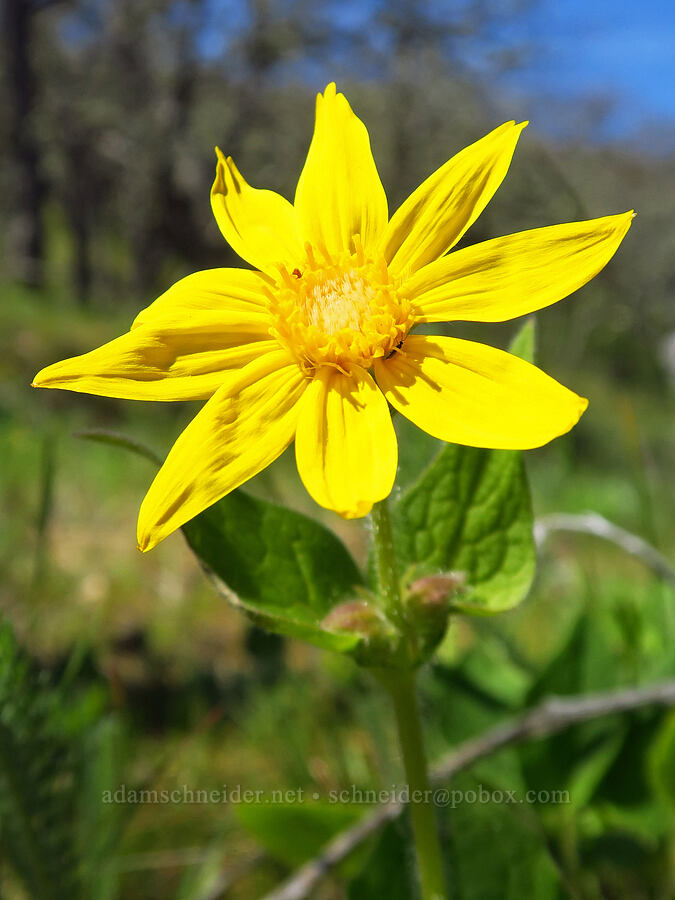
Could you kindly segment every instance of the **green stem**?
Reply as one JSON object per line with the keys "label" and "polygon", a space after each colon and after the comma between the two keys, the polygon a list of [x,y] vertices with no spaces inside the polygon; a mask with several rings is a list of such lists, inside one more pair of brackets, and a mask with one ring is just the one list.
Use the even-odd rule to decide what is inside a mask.
{"label": "green stem", "polygon": [[426,757],[424,748],[420,714],[416,693],[414,673],[394,673],[386,685],[393,700],[399,738],[409,791],[409,804],[421,884],[423,900],[445,900],[447,896],[441,850],[433,802],[433,795],[428,778]]}
{"label": "green stem", "polygon": [[399,576],[396,560],[388,503],[386,499],[374,504],[371,514],[373,529],[376,569],[379,592],[386,613],[392,622],[400,626],[404,626],[404,614],[400,591]]}
{"label": "green stem", "polygon": [[[447,897],[441,852],[427,770],[420,715],[415,688],[415,671],[411,661],[408,669],[379,670],[378,674],[381,682],[387,689],[393,701],[400,743],[409,791],[409,803],[423,900],[443,900]],[[374,530],[374,543],[379,593],[388,617],[406,634],[409,630],[402,600],[390,519],[387,501],[383,500],[374,506],[371,514]]]}

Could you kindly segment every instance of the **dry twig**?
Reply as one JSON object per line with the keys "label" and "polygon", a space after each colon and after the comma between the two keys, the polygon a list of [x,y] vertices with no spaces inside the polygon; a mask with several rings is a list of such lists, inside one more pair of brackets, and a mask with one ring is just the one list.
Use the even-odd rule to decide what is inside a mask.
{"label": "dry twig", "polygon": [[661,578],[675,585],[675,569],[663,555],[643,539],[612,523],[599,514],[591,512],[577,515],[558,513],[538,518],[535,524],[535,539],[540,546],[551,532],[560,531],[589,534],[609,541],[639,560]]}

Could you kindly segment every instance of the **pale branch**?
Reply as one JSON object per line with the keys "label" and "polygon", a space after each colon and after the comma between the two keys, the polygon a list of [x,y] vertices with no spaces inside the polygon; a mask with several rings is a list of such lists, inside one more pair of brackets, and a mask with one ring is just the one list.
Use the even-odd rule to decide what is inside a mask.
{"label": "pale branch", "polygon": [[[433,767],[430,774],[432,783],[437,785],[505,747],[515,745],[530,739],[547,737],[577,723],[604,716],[628,712],[648,705],[675,706],[675,679],[651,686],[568,697],[552,697],[525,713],[500,724],[478,736],[464,742],[450,752]],[[342,862],[359,846],[388,822],[398,818],[404,807],[403,802],[393,801],[374,810],[353,826],[341,832],[325,845],[319,854],[301,867],[288,879],[266,896],[262,900],[305,900],[328,872]]]}
{"label": "pale branch", "polygon": [[647,705],[675,706],[675,679],[643,688],[636,688],[568,697],[550,697],[537,706],[523,714],[496,726],[483,734],[464,742],[451,751],[432,768],[431,777],[434,783],[446,781],[454,775],[506,746],[517,744],[529,739],[550,736],[574,724],[599,717],[626,712]]}
{"label": "pale branch", "polygon": [[326,844],[318,855],[303,865],[288,879],[266,896],[262,900],[303,900],[308,897],[318,883],[330,870],[338,865],[352,853],[355,849],[387,823],[398,817],[404,807],[398,800],[379,807],[364,817],[357,823],[341,832]]}
{"label": "pale branch", "polygon": [[536,543],[541,546],[551,532],[561,531],[588,534],[607,540],[642,562],[647,567],[660,577],[675,585],[675,569],[663,555],[643,539],[612,523],[599,514],[590,512],[582,514],[568,514],[560,513],[548,515],[537,519],[534,530]]}

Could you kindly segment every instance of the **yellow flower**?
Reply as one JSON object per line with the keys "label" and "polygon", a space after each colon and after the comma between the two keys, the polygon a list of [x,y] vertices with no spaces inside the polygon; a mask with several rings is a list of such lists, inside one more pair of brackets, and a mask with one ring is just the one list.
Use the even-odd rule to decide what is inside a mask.
{"label": "yellow flower", "polygon": [[304,485],[317,503],[346,517],[363,516],[392,490],[397,466],[397,443],[388,404],[439,440],[479,447],[528,449],[539,446],[574,427],[588,403],[534,366],[500,350],[462,339],[413,333],[415,324],[454,321],[498,322],[521,316],[560,300],[586,283],[609,261],[630,226],[633,213],[537,229],[484,242],[446,255],[480,214],[506,175],[523,124],[506,123],[453,157],[423,182],[389,219],[387,199],[373,159],[367,130],[332,83],[317,99],[315,131],[292,204],[274,192],[252,188],[220,150],[210,203],[221,231],[233,249],[258,271],[225,268],[198,272],[179,281],[137,317],[128,333],[89,353],[49,366],[37,375],[33,384],[122,398],[149,400],[209,400],[176,441],[139,510],[138,542],[147,551],[187,521],[268,466],[295,439],[297,466]]}

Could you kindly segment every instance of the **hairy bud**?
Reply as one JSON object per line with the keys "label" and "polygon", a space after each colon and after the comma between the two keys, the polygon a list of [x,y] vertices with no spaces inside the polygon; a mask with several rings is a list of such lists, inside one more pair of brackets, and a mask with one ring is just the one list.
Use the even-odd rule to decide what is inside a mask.
{"label": "hairy bud", "polygon": [[465,580],[463,573],[450,572],[421,577],[410,584],[407,591],[405,601],[407,619],[414,627],[419,642],[420,662],[427,658],[444,637],[448,621],[451,600],[463,587]]}
{"label": "hairy bud", "polygon": [[329,631],[337,631],[354,633],[364,638],[351,654],[360,664],[368,666],[387,666],[396,665],[401,639],[399,633],[377,608],[365,601],[355,601],[343,602],[331,610],[321,623],[321,627]]}

